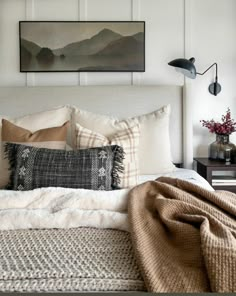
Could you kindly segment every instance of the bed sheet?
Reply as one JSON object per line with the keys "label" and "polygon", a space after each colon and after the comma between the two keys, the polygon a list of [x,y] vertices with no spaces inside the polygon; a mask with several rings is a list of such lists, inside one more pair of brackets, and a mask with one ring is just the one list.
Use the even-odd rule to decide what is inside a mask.
{"label": "bed sheet", "polygon": [[176,178],[188,181],[204,188],[211,191],[214,191],[213,187],[201,176],[196,172],[197,171],[186,169],[178,168],[174,171],[169,173],[165,173],[153,175],[143,175],[139,176],[139,184],[140,184],[147,181],[154,180],[162,176]]}

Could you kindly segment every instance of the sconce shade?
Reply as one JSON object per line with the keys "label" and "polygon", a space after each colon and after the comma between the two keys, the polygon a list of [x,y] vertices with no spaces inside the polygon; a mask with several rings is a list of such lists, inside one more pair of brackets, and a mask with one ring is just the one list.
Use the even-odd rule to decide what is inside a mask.
{"label": "sconce shade", "polygon": [[179,58],[174,60],[173,60],[168,63],[168,65],[175,67],[176,71],[181,73],[189,78],[194,79],[196,78],[197,72],[194,64],[195,60],[194,58],[188,59]]}

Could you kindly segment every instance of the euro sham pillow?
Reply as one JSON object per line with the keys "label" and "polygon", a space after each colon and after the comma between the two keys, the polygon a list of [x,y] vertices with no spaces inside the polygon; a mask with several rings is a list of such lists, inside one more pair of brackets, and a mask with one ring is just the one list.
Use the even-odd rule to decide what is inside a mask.
{"label": "euro sham pillow", "polygon": [[[6,118],[8,121],[17,126],[28,130],[33,133],[39,130],[53,127],[57,127],[62,125],[66,122],[71,120],[71,108],[65,106],[60,107],[45,111],[27,115],[21,117],[15,118],[10,118],[5,116],[1,116],[1,119]],[[0,147],[0,188],[4,188],[7,184],[9,180],[8,161],[4,157],[4,151],[2,139],[2,120],[0,120],[0,138],[1,142]],[[71,142],[71,130],[70,125],[67,128],[67,136],[66,136],[68,144],[72,143]]]}
{"label": "euro sham pillow", "polygon": [[[136,124],[140,125],[139,159],[140,175],[164,173],[175,171],[176,167],[172,164],[171,148],[169,132],[169,124],[171,109],[170,105],[166,105],[156,111],[124,120],[120,120],[117,118],[93,113],[75,108],[72,116],[75,123],[79,124],[85,128],[89,129],[106,137],[110,137],[114,134],[128,127],[134,126]],[[76,127],[72,127],[72,129],[76,129]]]}
{"label": "euro sham pillow", "polygon": [[95,132],[80,125],[76,124],[76,149],[82,149],[94,147],[100,147],[110,145],[117,145],[122,147],[124,151],[124,162],[123,160],[124,167],[124,171],[119,173],[120,181],[120,187],[125,188],[134,186],[138,184],[139,171],[138,162],[138,158],[139,136],[140,136],[139,129],[139,125],[133,126],[120,131],[109,137],[106,137],[99,133]]}
{"label": "euro sham pillow", "polygon": [[119,179],[118,172],[122,172],[123,150],[120,146],[108,146],[99,148],[85,149],[77,151],[70,151],[33,147],[10,143],[5,143],[5,152],[11,165],[11,174],[9,183],[6,189],[19,190],[31,190],[36,188],[49,187],[82,188],[96,190],[111,190],[119,187]]}

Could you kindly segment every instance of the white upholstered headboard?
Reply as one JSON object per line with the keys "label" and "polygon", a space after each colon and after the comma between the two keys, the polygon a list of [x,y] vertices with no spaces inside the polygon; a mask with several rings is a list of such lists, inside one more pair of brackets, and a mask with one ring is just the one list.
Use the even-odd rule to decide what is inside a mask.
{"label": "white upholstered headboard", "polygon": [[172,108],[170,126],[170,132],[173,161],[176,163],[183,163],[183,91],[181,86],[127,86],[112,85],[108,86],[71,86],[29,87],[0,87],[0,115],[4,115],[10,117],[16,117],[27,114],[41,111],[67,104],[76,106],[82,109],[102,114],[111,115],[121,118],[121,119],[151,112],[166,104],[170,104]]}

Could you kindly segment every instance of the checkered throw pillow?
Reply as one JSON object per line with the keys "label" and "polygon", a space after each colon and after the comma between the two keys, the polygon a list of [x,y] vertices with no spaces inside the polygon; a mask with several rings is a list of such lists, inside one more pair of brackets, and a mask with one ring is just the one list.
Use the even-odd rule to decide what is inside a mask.
{"label": "checkered throw pillow", "polygon": [[138,181],[139,171],[138,162],[139,164],[138,153],[139,140],[140,134],[139,129],[139,125],[136,125],[123,130],[115,134],[108,138],[103,135],[88,129],[76,123],[76,145],[77,149],[82,149],[94,147],[98,147],[110,145],[117,145],[123,148],[125,153],[124,164],[124,172],[119,174],[121,182],[120,184],[121,188],[131,187],[137,185]]}
{"label": "checkered throw pillow", "polygon": [[31,190],[35,188],[48,187],[56,187],[79,188],[98,190],[111,190],[119,187],[120,180],[118,173],[122,172],[123,168],[122,162],[124,157],[123,148],[116,145],[97,148],[85,149],[77,151],[68,151],[43,148],[39,148],[10,143],[5,144],[5,151],[11,166],[11,171],[10,182],[6,189],[21,190]]}

